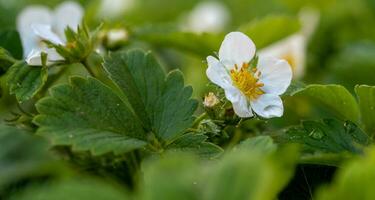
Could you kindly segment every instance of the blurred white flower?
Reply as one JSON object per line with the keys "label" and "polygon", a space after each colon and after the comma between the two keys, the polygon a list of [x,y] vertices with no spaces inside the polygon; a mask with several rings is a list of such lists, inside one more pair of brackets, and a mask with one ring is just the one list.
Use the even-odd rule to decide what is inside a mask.
{"label": "blurred white flower", "polygon": [[212,33],[223,31],[229,21],[230,15],[228,10],[226,6],[221,3],[217,1],[205,1],[198,4],[189,14],[183,24],[183,29],[194,32],[198,33],[207,32],[214,32]]}
{"label": "blurred white flower", "polygon": [[304,73],[305,65],[306,43],[306,38],[301,34],[294,34],[286,38],[267,47],[259,51],[259,56],[274,57],[284,59],[289,63],[292,68],[294,78],[298,79],[302,77]]}
{"label": "blurred white flower", "polygon": [[48,40],[56,44],[65,44],[66,40],[64,33],[65,28],[68,27],[76,31],[83,17],[83,8],[78,4],[71,1],[61,3],[53,12],[45,6],[35,5],[27,7],[17,16],[17,28],[20,34],[23,47],[25,60],[30,65],[37,66],[42,65],[41,60],[41,52],[48,54],[47,60],[47,64],[50,64],[56,61],[64,59],[54,50],[56,49],[48,48],[41,40]]}
{"label": "blurred white flower", "polygon": [[123,15],[127,10],[132,9],[135,5],[136,1],[134,0],[101,0],[100,8],[98,14],[100,18],[109,18],[111,19],[119,17]]}
{"label": "blurred white flower", "polygon": [[256,49],[255,45],[249,37],[240,32],[232,32],[227,34],[221,45],[219,52],[219,60],[212,56],[207,56],[208,67],[206,73],[209,79],[214,83],[224,89],[226,98],[231,101],[235,112],[240,117],[252,117],[254,112],[260,116],[266,118],[279,117],[283,115],[283,106],[281,98],[278,96],[284,93],[290,84],[292,77],[292,71],[290,65],[284,60],[271,57],[267,57],[259,56],[257,66],[250,65],[255,55]]}
{"label": "blurred white flower", "polygon": [[119,43],[127,41],[127,40],[129,36],[127,30],[123,28],[118,28],[116,29],[112,29],[108,31],[106,35],[107,39],[107,42],[109,46],[113,46]]}
{"label": "blurred white flower", "polygon": [[302,78],[304,74],[306,62],[307,45],[310,38],[315,29],[319,19],[318,13],[314,11],[305,9],[301,11],[300,15],[300,19],[302,27],[300,31],[269,46],[259,51],[259,56],[275,57],[287,60],[291,66],[293,71],[293,77],[296,79]]}

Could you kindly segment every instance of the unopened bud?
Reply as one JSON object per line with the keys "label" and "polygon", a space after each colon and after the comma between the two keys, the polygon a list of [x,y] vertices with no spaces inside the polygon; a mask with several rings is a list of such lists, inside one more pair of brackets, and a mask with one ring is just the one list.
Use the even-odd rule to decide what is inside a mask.
{"label": "unopened bud", "polygon": [[210,92],[209,91],[208,95],[205,96],[204,101],[203,103],[205,107],[211,108],[217,105],[220,101],[216,96],[214,93]]}
{"label": "unopened bud", "polygon": [[128,39],[128,32],[124,29],[112,29],[107,32],[107,45],[111,47],[116,45],[127,41]]}

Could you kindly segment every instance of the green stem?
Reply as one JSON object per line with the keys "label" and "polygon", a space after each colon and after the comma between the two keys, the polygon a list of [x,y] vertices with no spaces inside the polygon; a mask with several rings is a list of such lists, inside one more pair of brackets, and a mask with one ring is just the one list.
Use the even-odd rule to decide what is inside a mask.
{"label": "green stem", "polygon": [[136,152],[134,151],[130,153],[129,152],[128,163],[131,172],[131,176],[133,180],[133,183],[137,182],[139,177],[139,169],[140,171],[138,161],[135,154]]}
{"label": "green stem", "polygon": [[202,120],[206,118],[208,116],[206,112],[203,113],[195,119],[195,120],[192,127],[195,128],[197,128]]}
{"label": "green stem", "polygon": [[95,73],[94,72],[90,67],[90,66],[87,61],[87,59],[85,59],[85,60],[80,63],[85,67],[85,68],[90,75],[94,77],[96,77]]}
{"label": "green stem", "polygon": [[45,94],[52,85],[54,85],[55,82],[64,74],[67,69],[67,66],[61,66],[60,72],[59,70],[56,74],[55,74],[51,76],[48,77],[47,82],[43,87],[43,88],[39,93],[41,97],[45,96]]}
{"label": "green stem", "polygon": [[235,146],[240,141],[242,137],[242,133],[241,130],[236,130],[233,136],[228,145],[228,149],[229,149]]}

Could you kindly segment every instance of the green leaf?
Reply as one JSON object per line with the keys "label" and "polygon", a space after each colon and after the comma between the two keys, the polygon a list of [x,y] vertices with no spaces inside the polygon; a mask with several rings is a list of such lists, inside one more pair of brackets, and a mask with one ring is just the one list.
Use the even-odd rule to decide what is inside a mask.
{"label": "green leaf", "polygon": [[181,136],[174,141],[174,142],[167,146],[167,150],[171,151],[192,152],[204,158],[213,158],[219,156],[222,152],[223,154],[223,149],[216,145],[212,143],[206,141],[208,137],[206,135],[193,133],[188,133]]}
{"label": "green leaf", "polygon": [[173,29],[171,30],[167,28],[163,27],[148,26],[141,29],[136,30],[134,34],[139,39],[160,47],[170,47],[187,52],[193,53],[203,58],[209,55],[218,50],[220,44],[224,37],[224,35],[222,34],[204,33],[200,34],[187,32],[183,32]]}
{"label": "green leaf", "polygon": [[321,121],[306,121],[302,122],[302,125],[290,128],[281,137],[284,142],[294,142],[298,143],[303,144],[304,148],[308,152],[318,152],[337,153],[344,152],[357,153],[361,153],[364,146],[367,146],[370,142],[370,138],[358,127],[353,123],[349,121],[345,122],[340,121],[336,119],[325,119]]}
{"label": "green leaf", "polygon": [[265,47],[284,38],[293,33],[299,31],[300,27],[299,19],[288,16],[280,15],[271,15],[258,20],[251,21],[250,23],[240,28],[240,30],[249,36],[255,43],[258,49]]}
{"label": "green leaf", "polygon": [[373,186],[375,183],[375,173],[374,169],[375,163],[375,150],[373,147],[368,151],[366,156],[355,159],[340,167],[332,183],[328,186],[322,188],[318,191],[317,200],[334,200],[338,199],[353,200],[371,200],[375,198],[375,190],[373,190]]}
{"label": "green leaf", "polygon": [[32,136],[30,132],[6,125],[0,124],[0,145],[1,149],[0,154],[0,198],[2,193],[8,191],[3,191],[6,185],[13,183],[23,178],[30,177],[37,174],[42,175],[52,171],[52,165],[54,170],[56,170],[53,160],[47,152],[48,146],[46,142],[40,138]]}
{"label": "green leaf", "polygon": [[197,101],[191,99],[192,91],[192,87],[185,87],[182,74],[178,71],[173,71],[166,76],[161,67],[153,56],[149,53],[145,53],[139,50],[134,50],[127,53],[121,52],[113,54],[106,58],[104,66],[110,77],[119,87],[125,95],[135,112],[144,124],[145,129],[154,133],[159,138],[168,141],[181,135],[185,129],[189,128],[192,124],[194,119],[193,114],[197,107]]}
{"label": "green leaf", "polygon": [[355,87],[355,91],[357,95],[359,103],[359,105],[361,113],[361,119],[366,131],[371,138],[375,135],[375,86],[359,85]]}
{"label": "green leaf", "polygon": [[1,47],[0,48],[0,75],[1,75],[7,71],[16,61],[10,54],[7,50]]}
{"label": "green leaf", "polygon": [[97,180],[89,178],[76,178],[74,179],[69,179],[57,181],[48,182],[44,184],[34,185],[28,188],[20,193],[13,196],[10,200],[51,200],[49,199],[58,200],[93,200],[91,199],[100,200],[125,200],[131,198],[125,193],[120,188],[102,181]]}
{"label": "green leaf", "polygon": [[287,184],[294,173],[294,166],[298,157],[296,148],[289,147],[277,153],[274,153],[267,156],[259,151],[245,150],[247,151],[236,151],[225,156],[222,161],[218,163],[216,167],[212,167],[209,174],[206,178],[207,180],[201,186],[207,186],[203,190],[203,199],[212,200],[238,199],[269,200],[276,199],[277,195]]}
{"label": "green leaf", "polygon": [[283,96],[292,96],[306,88],[306,85],[303,83],[299,81],[292,80],[291,84],[290,85],[284,94],[281,95]]}
{"label": "green leaf", "polygon": [[338,117],[343,120],[349,120],[355,122],[359,122],[359,118],[360,112],[356,100],[345,87],[338,85],[321,85],[314,84],[306,86],[303,90],[301,90],[295,93],[294,96],[301,96],[321,104],[332,111]]}
{"label": "green leaf", "polygon": [[271,153],[276,151],[277,149],[277,145],[275,144],[270,136],[256,136],[258,137],[249,138],[243,141],[238,145],[236,146],[236,150],[239,149],[247,149],[257,151],[259,151],[263,153]]}
{"label": "green leaf", "polygon": [[10,52],[12,56],[18,59],[21,59],[23,55],[23,52],[21,40],[18,32],[14,30],[0,30],[0,47],[2,47]]}
{"label": "green leaf", "polygon": [[147,144],[145,141],[146,136],[139,120],[128,107],[112,90],[95,79],[91,78],[86,79],[77,77],[72,77],[69,84],[60,85],[55,87],[51,90],[51,97],[44,98],[35,105],[40,114],[34,119],[34,123],[39,126],[38,133],[51,139],[55,145],[68,145],[73,146],[73,150],[82,151],[90,150],[94,155],[99,155],[111,152],[118,154],[126,152],[143,147]]}
{"label": "green leaf", "polygon": [[139,199],[146,200],[163,200],[168,199],[175,200],[179,199],[184,200],[199,200],[199,194],[197,190],[199,177],[199,167],[195,158],[189,154],[184,154],[180,153],[178,154],[168,154],[160,159],[150,162],[145,162],[143,166],[144,177],[144,181],[140,183],[140,187]]}
{"label": "green leaf", "polygon": [[144,163],[144,180],[140,186],[140,199],[147,200],[151,199],[155,200],[170,199],[184,199],[188,200],[195,199],[218,200],[237,199],[270,200],[275,199],[282,188],[286,185],[293,174],[296,161],[298,157],[296,149],[291,147],[283,149],[277,153],[275,152],[265,155],[259,151],[247,150],[244,149],[226,154],[223,158],[214,162],[205,160],[199,160],[189,154],[167,154],[160,159]]}
{"label": "green leaf", "polygon": [[29,66],[25,62],[21,61],[16,63],[10,67],[7,73],[7,82],[9,86],[10,94],[15,94],[18,101],[23,102],[33,97],[40,91],[47,80],[47,69],[42,67]]}

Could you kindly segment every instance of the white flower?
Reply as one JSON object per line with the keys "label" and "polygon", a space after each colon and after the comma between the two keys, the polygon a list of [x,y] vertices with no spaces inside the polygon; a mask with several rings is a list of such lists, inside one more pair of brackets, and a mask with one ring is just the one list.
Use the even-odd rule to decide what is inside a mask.
{"label": "white flower", "polygon": [[208,32],[214,32],[212,33],[223,31],[223,30],[229,21],[229,12],[227,8],[222,3],[215,1],[205,1],[198,4],[191,12],[188,16],[187,20],[184,24],[183,28],[188,31],[192,31],[197,33]]}
{"label": "white flower", "polygon": [[274,57],[284,59],[289,63],[292,68],[293,73],[293,77],[297,79],[301,78],[303,76],[305,67],[306,45],[307,42],[305,37],[301,34],[298,33],[290,36],[265,48],[258,52],[259,56],[266,57]]}
{"label": "white flower", "polygon": [[102,0],[100,6],[99,12],[98,13],[99,17],[104,18],[111,18],[111,19],[119,17],[124,14],[127,10],[134,8],[136,1],[134,0]]}
{"label": "white flower", "polygon": [[272,57],[276,57],[281,59],[285,59],[291,65],[293,72],[293,76],[296,80],[303,77],[306,63],[307,44],[318,22],[319,16],[317,13],[311,10],[305,10],[307,9],[301,11],[300,16],[300,20],[302,25],[302,29],[298,32],[259,51],[258,55],[261,56]]}
{"label": "white flower", "polygon": [[66,41],[64,33],[65,28],[69,27],[76,30],[82,19],[83,15],[83,9],[79,4],[69,1],[61,4],[53,11],[49,10],[47,7],[36,5],[27,7],[18,15],[17,22],[17,28],[20,34],[23,47],[25,60],[30,65],[42,65],[41,60],[41,52],[48,53],[47,64],[50,64],[56,61],[63,60],[63,58],[54,50],[56,49],[48,48],[41,40],[48,40],[56,44],[65,44]]}
{"label": "white flower", "polygon": [[279,117],[283,115],[283,106],[281,98],[278,96],[284,93],[290,84],[292,77],[292,73],[291,68],[287,61],[269,57],[258,57],[258,66],[251,66],[250,63],[255,56],[256,48],[252,40],[244,34],[240,32],[232,32],[227,34],[221,45],[219,52],[219,60],[212,56],[207,56],[208,68],[206,72],[209,79],[214,83],[224,89],[226,98],[231,101],[235,112],[240,117],[252,117],[254,112],[258,115],[265,118]]}

